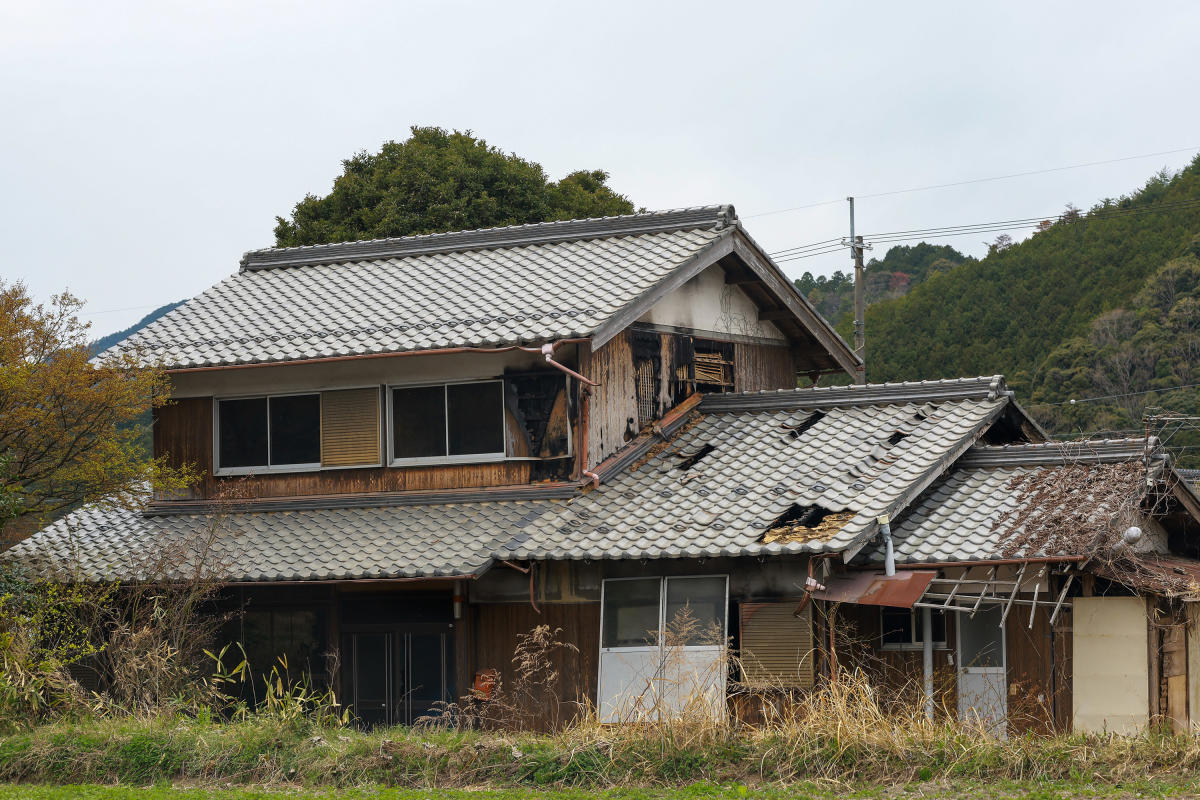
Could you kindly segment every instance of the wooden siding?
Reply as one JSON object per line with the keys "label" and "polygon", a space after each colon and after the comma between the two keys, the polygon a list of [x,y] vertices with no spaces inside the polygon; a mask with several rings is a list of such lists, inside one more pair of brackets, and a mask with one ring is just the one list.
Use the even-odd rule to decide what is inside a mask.
{"label": "wooden siding", "polygon": [[350,469],[330,469],[312,472],[268,474],[245,477],[219,477],[212,474],[212,452],[213,430],[212,397],[182,399],[155,412],[154,454],[167,455],[173,464],[193,464],[200,476],[199,481],[189,492],[180,493],[181,499],[206,499],[219,496],[223,488],[237,484],[239,496],[260,497],[279,497],[516,485],[530,483],[537,469],[539,477],[552,477],[547,470],[557,470],[564,479],[570,467],[569,458],[546,462],[512,461],[480,464],[410,467],[381,467]]}
{"label": "wooden siding", "polygon": [[1009,730],[1015,733],[1030,731],[1042,733],[1053,733],[1061,698],[1057,696],[1054,676],[1055,660],[1055,641],[1049,623],[1049,611],[1040,607],[1036,609],[1030,626],[1029,606],[1013,605],[1005,623],[1007,680],[1007,699]]}
{"label": "wooden siding", "polygon": [[581,348],[581,373],[601,385],[591,388],[589,407],[587,466],[594,466],[620,448],[637,434],[636,368],[632,356],[629,331],[623,331],[598,350],[590,352],[586,346]]}
{"label": "wooden siding", "polygon": [[737,391],[753,391],[795,388],[797,383],[795,368],[791,351],[788,347],[740,343],[735,343],[735,383]]}
{"label": "wooden siding", "polygon": [[574,646],[553,649],[550,660],[559,677],[544,697],[517,698],[537,729],[549,730],[572,719],[580,709],[595,705],[598,667],[600,604],[542,604],[539,615],[528,603],[475,604],[469,607],[470,620],[464,633],[469,642],[464,675],[467,687],[478,672],[488,669],[499,670],[503,686],[512,687],[515,672],[513,658],[519,634],[526,633],[539,625],[548,625],[552,630],[561,629],[558,639]]}

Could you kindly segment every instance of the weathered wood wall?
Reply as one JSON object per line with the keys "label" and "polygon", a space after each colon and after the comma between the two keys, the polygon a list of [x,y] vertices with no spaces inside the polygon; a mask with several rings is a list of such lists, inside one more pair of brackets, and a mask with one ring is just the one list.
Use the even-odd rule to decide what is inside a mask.
{"label": "weathered wood wall", "polygon": [[1014,606],[1007,619],[1005,628],[1008,690],[1008,710],[1010,730],[1016,733],[1030,731],[1045,733],[1070,732],[1072,725],[1071,669],[1071,611],[1061,609],[1052,629],[1049,622],[1051,609],[1039,606],[1034,615],[1031,629],[1029,607]]}
{"label": "weathered wood wall", "polygon": [[488,669],[499,669],[503,685],[511,689],[515,681],[514,653],[519,634],[528,633],[538,625],[547,625],[553,631],[560,628],[559,641],[575,646],[552,648],[548,654],[549,662],[558,675],[546,693],[537,692],[515,698],[539,729],[547,730],[567,722],[582,709],[595,705],[598,670],[600,603],[542,604],[538,614],[529,603],[472,604],[469,608],[469,621],[464,632],[468,640],[464,677],[468,687],[478,672]]}
{"label": "weathered wood wall", "polygon": [[796,372],[791,351],[788,347],[757,344],[750,344],[738,342],[735,346],[735,382],[737,391],[754,391],[778,389],[796,388]]}
{"label": "weathered wood wall", "polygon": [[630,344],[629,331],[623,331],[603,346],[592,352],[585,346],[581,348],[581,373],[600,384],[590,390],[586,464],[590,466],[598,464],[635,436],[638,430],[637,420],[636,375]]}

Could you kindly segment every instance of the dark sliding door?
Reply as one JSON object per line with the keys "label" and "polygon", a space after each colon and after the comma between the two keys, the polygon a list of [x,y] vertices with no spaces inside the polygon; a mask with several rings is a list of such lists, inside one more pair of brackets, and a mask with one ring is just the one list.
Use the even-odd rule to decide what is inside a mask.
{"label": "dark sliding door", "polygon": [[341,650],[349,662],[345,673],[349,679],[347,695],[354,714],[361,724],[368,726],[404,724],[416,724],[422,717],[439,714],[438,704],[453,701],[453,635],[447,631],[409,631],[394,629],[345,633]]}

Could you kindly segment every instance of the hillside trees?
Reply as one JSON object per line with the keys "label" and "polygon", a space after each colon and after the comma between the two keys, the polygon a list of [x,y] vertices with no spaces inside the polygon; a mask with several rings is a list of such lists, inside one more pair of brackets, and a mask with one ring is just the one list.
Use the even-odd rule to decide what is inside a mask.
{"label": "hillside trees", "polygon": [[93,501],[134,502],[152,488],[170,488],[184,484],[189,476],[149,457],[139,442],[141,431],[136,423],[148,408],[168,400],[167,379],[163,371],[141,365],[134,353],[92,364],[86,326],[76,316],[82,303],[68,294],[57,295],[46,305],[35,304],[23,284],[0,282],[0,533],[8,542],[63,510]]}
{"label": "hillside trees", "polygon": [[1024,241],[995,252],[984,259],[932,274],[902,298],[880,302],[867,309],[868,376],[872,381],[926,379],[1003,373],[1020,394],[1027,394],[1042,382],[1038,372],[1051,352],[1066,341],[1085,334],[1097,317],[1120,307],[1134,310],[1130,305],[1148,277],[1173,258],[1180,256],[1193,236],[1200,232],[1200,157],[1175,176],[1160,172],[1129,197],[1105,201],[1083,215],[1071,206],[1058,221]]}
{"label": "hillside trees", "polygon": [[[1032,410],[1058,432],[1121,436],[1141,433],[1145,428],[1142,415],[1151,414],[1161,418],[1150,430],[1170,437],[1168,445],[1179,449],[1182,463],[1193,463],[1200,454],[1200,433],[1192,422],[1169,422],[1170,415],[1195,416],[1200,409],[1200,373],[1200,257],[1190,252],[1169,261],[1147,279],[1126,308],[1115,309],[1098,316],[1083,334],[1067,340],[1049,354],[1034,386]],[[1071,403],[1071,398],[1103,398],[1097,402]]]}
{"label": "hillside trees", "polygon": [[361,152],[343,161],[343,173],[335,179],[332,191],[324,197],[309,195],[295,205],[290,220],[278,216],[275,232],[277,246],[291,246],[461,230],[576,218],[625,214],[635,211],[630,201],[607,186],[608,174],[601,170],[580,170],[552,183],[539,164],[499,150],[468,132],[413,126],[408,140],[386,142],[378,153]]}

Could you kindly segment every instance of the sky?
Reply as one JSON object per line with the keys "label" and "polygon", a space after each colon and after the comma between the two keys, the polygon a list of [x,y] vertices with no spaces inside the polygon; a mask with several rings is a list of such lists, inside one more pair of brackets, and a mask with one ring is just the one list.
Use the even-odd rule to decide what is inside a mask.
{"label": "sky", "polygon": [[[406,137],[412,124],[470,130],[491,144],[542,164],[552,179],[578,169],[605,169],[613,188],[650,210],[731,202],[754,237],[770,252],[847,234],[846,195],[857,195],[857,231],[867,233],[1053,215],[1070,202],[1082,207],[1137,189],[1154,171],[1185,166],[1200,148],[1200,72],[1194,55],[1200,3],[971,3],[653,2],[255,2],[76,2],[6,0],[0,7],[0,281],[23,281],[39,301],[67,288],[83,299],[96,336],[124,328],[158,305],[195,295],[235,270],[243,251],[273,244],[273,223],[307,193],[327,194],[346,156]],[[792,277],[849,268],[849,254],[838,253],[781,264]],[[879,197],[864,195],[1117,159],[1114,163]],[[941,240],[978,256],[994,233]]]}

